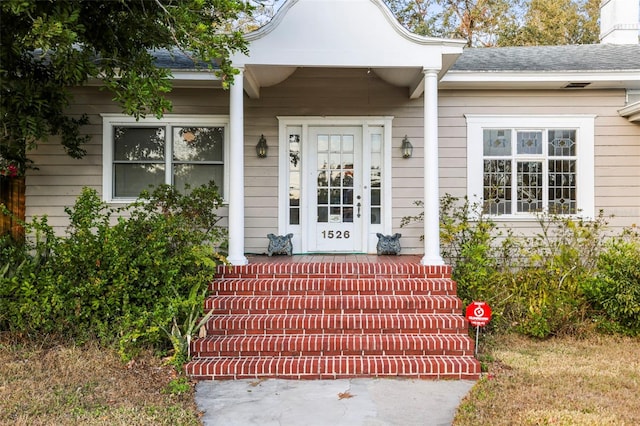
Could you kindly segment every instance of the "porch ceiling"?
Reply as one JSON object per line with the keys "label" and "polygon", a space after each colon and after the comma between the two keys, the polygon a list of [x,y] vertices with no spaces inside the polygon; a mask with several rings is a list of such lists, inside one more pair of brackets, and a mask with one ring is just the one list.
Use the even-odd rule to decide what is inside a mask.
{"label": "porch ceiling", "polygon": [[403,28],[381,0],[288,0],[281,8],[271,22],[246,37],[249,42],[249,54],[237,54],[232,58],[234,65],[245,68],[245,89],[250,97],[256,98],[260,97],[260,88],[277,84],[285,80],[299,67],[342,67],[371,69],[382,79],[394,85],[407,87],[409,97],[419,97],[423,90],[423,70],[437,70],[443,75],[462,52],[465,42],[461,40],[441,39],[418,36]]}

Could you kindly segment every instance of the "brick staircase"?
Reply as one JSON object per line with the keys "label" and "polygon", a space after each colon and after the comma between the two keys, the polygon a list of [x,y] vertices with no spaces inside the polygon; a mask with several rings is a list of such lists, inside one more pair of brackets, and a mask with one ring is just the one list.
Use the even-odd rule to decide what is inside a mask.
{"label": "brick staircase", "polygon": [[187,373],[195,379],[285,378],[293,379],[335,379],[340,378],[398,376],[431,379],[477,379],[480,374],[480,364],[474,357],[473,341],[468,336],[468,323],[462,315],[462,305],[456,294],[456,283],[450,279],[450,266],[422,266],[415,263],[397,261],[393,263],[255,263],[239,267],[220,267],[218,278],[211,284],[212,295],[205,302],[206,311],[213,309],[215,313],[206,324],[207,335],[191,342],[192,359],[186,366]]}

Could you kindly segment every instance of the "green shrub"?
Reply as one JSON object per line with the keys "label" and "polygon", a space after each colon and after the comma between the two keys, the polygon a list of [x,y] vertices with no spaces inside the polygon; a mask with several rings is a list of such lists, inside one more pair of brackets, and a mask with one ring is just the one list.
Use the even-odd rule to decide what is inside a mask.
{"label": "green shrub", "polygon": [[[509,254],[511,239],[506,236],[489,217],[483,214],[481,206],[470,202],[468,198],[460,198],[445,194],[440,203],[440,236],[442,257],[446,263],[453,266],[452,278],[457,282],[457,293],[465,306],[475,300],[486,301],[492,308],[492,320],[487,328],[492,329],[504,327],[504,317],[508,304],[512,302],[508,283],[500,272],[506,268],[504,264]],[[422,222],[424,212],[417,215],[404,217],[401,222],[402,228],[413,222]],[[420,208],[423,204],[419,200],[414,203]]]}
{"label": "green shrub", "polygon": [[453,278],[459,283],[459,295],[466,304],[474,300],[483,300],[488,301],[492,295],[496,272],[499,268],[498,259],[496,252],[497,240],[501,235],[495,223],[481,213],[480,205],[472,204],[466,197],[461,200],[447,195],[441,200],[440,211],[441,228],[440,229],[441,247],[443,259],[454,267]]}
{"label": "green shrub", "polygon": [[515,276],[514,281],[517,285],[511,290],[516,295],[515,300],[520,300],[519,315],[510,319],[518,330],[527,335],[538,337],[546,337],[552,334],[568,333],[572,334],[586,325],[589,307],[580,284],[595,274],[598,253],[605,239],[606,218],[601,214],[591,222],[580,218],[549,214],[539,214],[537,223],[540,231],[530,238],[518,238],[519,254],[509,270],[503,272]]}
{"label": "green shrub", "polygon": [[[175,344],[174,335],[183,340],[193,331],[193,318],[201,315],[206,288],[215,273],[216,266],[225,259],[216,250],[226,239],[225,231],[216,225],[219,219],[215,211],[223,202],[214,184],[192,189],[188,195],[182,194],[172,187],[164,186],[142,194],[139,201],[123,209],[113,209],[101,201],[95,190],[84,189],[73,208],[66,209],[71,222],[65,238],[55,237],[45,220],[34,226],[48,237],[40,243],[37,238],[25,252],[46,253],[45,262],[29,256],[20,273],[2,279],[3,296],[11,290],[15,296],[2,302],[10,307],[11,314],[0,326],[20,332],[56,333],[79,339],[96,336],[105,342],[117,344],[124,358],[134,355],[142,346],[151,345],[163,350],[173,347],[176,356],[185,357],[177,352],[186,349],[185,344]],[[24,314],[24,320],[19,320],[16,314]]]}
{"label": "green shrub", "polygon": [[[530,236],[516,235],[508,229],[501,228],[483,212],[482,206],[471,204],[467,198],[460,199],[448,195],[442,198],[440,211],[441,249],[444,260],[453,266],[453,278],[458,284],[458,294],[465,306],[473,300],[483,300],[492,307],[493,317],[489,326],[490,330],[514,329],[524,334],[541,338],[560,333],[576,333],[589,324],[590,307],[581,285],[596,273],[598,257],[606,240],[606,220],[602,213],[594,220],[584,220],[580,218],[549,214],[538,214],[538,232]],[[423,221],[423,215],[404,217],[401,226]]]}
{"label": "green shrub", "polygon": [[0,330],[9,330],[20,333],[29,333],[35,330],[48,331],[52,326],[51,315],[52,309],[49,291],[45,291],[46,283],[41,278],[44,274],[52,252],[58,244],[58,238],[54,235],[53,230],[48,224],[46,218],[41,218],[24,225],[25,232],[33,237],[27,241],[13,241],[9,235],[0,237],[0,256],[3,266],[0,270]]}
{"label": "green shrub", "polygon": [[584,281],[583,286],[584,291],[596,311],[599,324],[602,329],[617,331],[633,335],[640,335],[640,239],[628,232],[625,238],[612,239],[598,258],[598,270],[594,277]]}

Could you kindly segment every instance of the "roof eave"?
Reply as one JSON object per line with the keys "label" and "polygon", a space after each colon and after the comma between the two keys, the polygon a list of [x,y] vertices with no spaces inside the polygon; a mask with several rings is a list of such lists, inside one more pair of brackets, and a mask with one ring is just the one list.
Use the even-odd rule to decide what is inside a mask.
{"label": "roof eave", "polygon": [[627,118],[631,122],[640,124],[640,101],[633,103],[628,105],[618,111],[621,116]]}
{"label": "roof eave", "polygon": [[[222,88],[222,79],[216,75],[215,70],[201,69],[193,69],[189,70],[180,68],[182,69],[171,69],[171,78],[173,87],[180,88],[184,88],[188,87],[195,88]],[[94,87],[98,86],[102,86],[103,82],[100,78],[91,77],[87,80],[86,85]]]}
{"label": "roof eave", "polygon": [[567,84],[576,82],[589,83],[585,88],[592,89],[640,89],[640,70],[581,71],[464,71],[450,70],[441,80],[440,87],[444,89],[469,88],[488,89],[511,89],[515,88],[542,89],[564,89]]}

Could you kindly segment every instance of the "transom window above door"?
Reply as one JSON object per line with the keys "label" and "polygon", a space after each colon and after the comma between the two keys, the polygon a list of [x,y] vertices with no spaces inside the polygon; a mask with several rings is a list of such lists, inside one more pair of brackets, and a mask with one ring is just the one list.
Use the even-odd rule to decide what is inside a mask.
{"label": "transom window above door", "polygon": [[104,175],[103,180],[105,199],[109,201],[126,201],[135,199],[144,190],[163,184],[173,184],[181,191],[214,181],[224,195],[227,184],[225,165],[227,152],[227,120],[223,117],[197,117],[169,116],[161,120],[153,119],[132,121],[131,117],[104,115],[104,144],[103,149]]}

